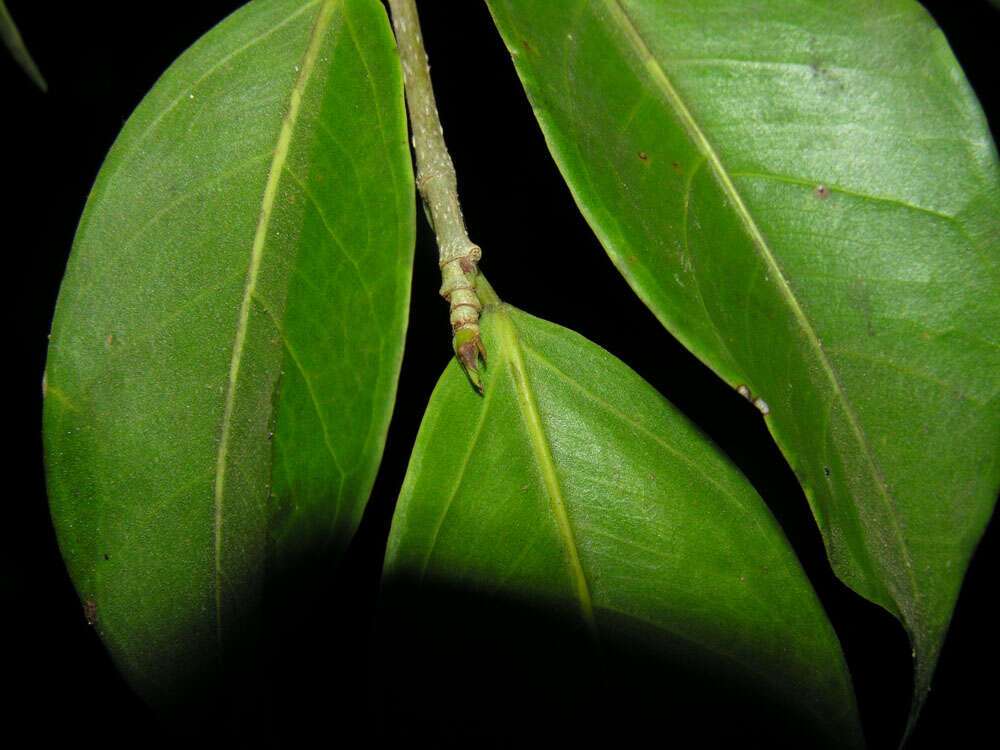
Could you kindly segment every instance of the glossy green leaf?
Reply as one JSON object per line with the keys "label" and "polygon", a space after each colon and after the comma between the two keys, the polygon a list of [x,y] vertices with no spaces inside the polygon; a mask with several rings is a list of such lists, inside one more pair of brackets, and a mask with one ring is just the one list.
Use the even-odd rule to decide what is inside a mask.
{"label": "glossy green leaf", "polygon": [[71,577],[108,649],[130,681],[153,702],[176,698],[185,679],[205,680],[205,672],[256,627],[265,573],[292,571],[300,557],[338,554],[354,532],[375,478],[394,399],[407,320],[415,210],[398,59],[385,12],[377,0],[252,2],[204,36],[168,70],[132,115],[106,159],[81,220],[54,319],[44,390],[45,447],[52,515]]}
{"label": "glossy green leaf", "polygon": [[582,211],[623,275],[670,332],[765,412],[768,426],[805,489],[836,573],[852,588],[901,618],[910,635],[916,660],[915,710],[925,696],[967,564],[993,509],[1000,480],[1000,171],[984,117],[941,32],[913,0],[866,2],[627,0],[489,0],[495,20],[511,52],[548,143]]}
{"label": "glossy green leaf", "polygon": [[[412,605],[402,608],[402,619],[434,616],[435,589],[480,594],[492,601],[528,602],[565,622],[568,635],[590,631],[605,649],[645,650],[674,664],[654,676],[656,683],[686,690],[677,663],[695,663],[695,671],[720,668],[719,685],[749,682],[753,691],[776,696],[790,716],[801,713],[839,747],[854,747],[860,741],[852,691],[837,639],[781,530],[759,497],[729,461],[643,380],[614,357],[573,332],[502,305],[484,313],[484,338],[489,356],[482,398],[472,389],[457,362],[451,363],[438,383],[423,420],[392,525],[384,570],[386,597],[412,587]],[[487,651],[502,647],[464,626],[465,610],[445,627],[488,643]],[[505,635],[520,653],[538,633],[531,627]],[[481,701],[487,675],[474,674],[475,684],[459,684]],[[677,721],[676,706],[657,703],[656,720]],[[402,626],[407,645],[419,628]],[[534,677],[524,677],[518,690],[529,690]],[[735,707],[723,705],[717,709],[730,715]]]}
{"label": "glossy green leaf", "polygon": [[19,31],[4,2],[0,0],[0,36],[11,55],[36,85],[43,91],[47,91],[47,84],[36,64],[28,51]]}

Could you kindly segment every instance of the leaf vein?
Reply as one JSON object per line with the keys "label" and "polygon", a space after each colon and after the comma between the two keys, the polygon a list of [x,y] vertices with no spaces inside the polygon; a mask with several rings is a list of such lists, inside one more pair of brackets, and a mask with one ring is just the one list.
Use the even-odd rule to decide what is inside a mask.
{"label": "leaf vein", "polygon": [[155,128],[177,105],[186,100],[191,92],[227,62],[263,41],[278,30],[292,21],[307,10],[324,0],[311,0],[286,18],[258,36],[248,41],[243,45],[227,54],[218,60],[189,85],[184,87],[184,91],[166,106],[143,130],[136,138],[129,150],[129,154],[139,151],[139,147],[145,139]]}
{"label": "leaf vein", "polygon": [[352,254],[348,251],[344,243],[334,231],[318,200],[306,185],[304,181],[289,167],[285,166],[285,170],[298,185],[308,200],[313,204],[320,219],[331,238],[352,267],[368,302],[369,308],[373,315],[377,312],[373,294],[365,280],[365,275],[361,272],[359,264]]}
{"label": "leaf vein", "polygon": [[[791,287],[771,248],[749,210],[722,162],[719,154],[697,122],[636,26],[619,0],[602,0],[612,22],[616,24],[625,38],[631,43],[634,53],[645,67],[653,82],[682,122],[689,135],[710,163],[724,191],[765,264],[772,272],[776,286],[788,305],[823,371],[850,424],[862,456],[871,473],[873,482],[893,524],[893,530],[899,550],[902,555],[911,593],[915,600],[919,598],[917,581],[912,569],[911,555],[902,531],[899,517],[880,469],[876,463],[867,437],[831,363],[821,347],[818,336]],[[912,625],[912,618],[916,613],[916,607],[907,607],[906,618]],[[897,599],[897,605],[906,603]]]}
{"label": "leaf vein", "polygon": [[570,574],[580,606],[582,616],[589,631],[596,639],[597,630],[589,586],[585,576],[555,464],[553,460],[542,420],[530,386],[530,382],[520,352],[521,343],[513,323],[507,315],[501,314],[496,317],[502,348],[506,356],[508,368],[513,380],[520,410],[549,499],[559,533],[563,540]]}
{"label": "leaf vein", "polygon": [[229,369],[228,385],[226,389],[216,463],[214,495],[214,524],[215,602],[216,637],[222,647],[222,593],[223,511],[226,470],[237,383],[249,324],[250,310],[262,262],[268,229],[281,175],[289,154],[292,138],[298,119],[303,94],[314,69],[324,32],[329,24],[336,1],[328,0],[318,10],[303,56],[299,74],[289,95],[289,104],[280,129],[261,205],[257,227],[253,240],[246,284],[241,303]]}
{"label": "leaf vein", "polygon": [[[668,443],[641,423],[636,422],[578,382],[542,354],[528,345],[521,342],[520,346],[537,361],[579,392],[597,403],[637,431],[647,436],[669,453],[690,466],[695,472],[718,490],[720,494],[741,510],[745,511],[744,505],[722,485],[718,482],[712,473],[707,472],[686,454]],[[764,538],[768,536],[768,530],[760,527]]]}
{"label": "leaf vein", "polygon": [[264,300],[254,291],[253,299],[267,315],[271,320],[279,334],[285,348],[302,377],[310,397],[310,401],[313,407],[322,430],[325,446],[342,478],[347,476],[331,443],[329,429],[318,399],[312,384],[312,379],[292,346],[277,317]]}
{"label": "leaf vein", "polygon": [[[438,522],[434,530],[420,573],[420,581],[422,582],[436,546],[442,528],[463,480],[482,433],[493,394],[497,389],[498,378],[492,378],[487,384],[487,388],[482,400],[480,416],[465,455],[460,465],[454,485],[445,504]],[[460,387],[467,387],[464,381]]]}

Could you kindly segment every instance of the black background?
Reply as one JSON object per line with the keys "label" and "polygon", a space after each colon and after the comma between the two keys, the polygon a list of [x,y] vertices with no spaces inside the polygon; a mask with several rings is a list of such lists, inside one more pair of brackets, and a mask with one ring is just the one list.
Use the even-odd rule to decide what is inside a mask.
{"label": "black background", "polygon": [[[0,565],[5,681],[15,700],[0,703],[3,736],[16,737],[25,729],[35,741],[71,738],[79,747],[173,744],[155,718],[122,682],[84,616],[60,558],[47,513],[40,440],[41,382],[49,322],[72,238],[94,177],[120,127],[156,79],[182,51],[241,2],[132,3],[128,12],[104,2],[54,4],[12,0],[7,4],[51,88],[47,94],[37,91],[10,59],[0,54],[4,158],[3,255],[9,266],[7,321],[14,352],[7,358],[10,459]],[[470,236],[485,249],[482,267],[504,299],[540,317],[571,327],[623,359],[704,429],[749,477],[788,533],[843,642],[872,748],[893,747],[904,722],[910,688],[909,648],[901,628],[889,615],[850,592],[829,572],[818,533],[797,482],[774,446],[757,412],[665,333],[616,272],[584,221],[550,158],[511,64],[482,2],[423,1],[420,7],[445,134],[455,162]],[[446,305],[437,295],[436,249],[420,215],[407,353],[384,461],[365,518],[347,558],[315,597],[315,608],[301,628],[334,644],[336,655],[314,666],[326,670],[327,696],[302,699],[302,712],[320,711],[332,745],[365,746],[379,727],[366,708],[367,652],[382,553],[394,503],[427,397],[450,355]],[[995,522],[982,542],[968,574],[913,748],[996,743],[995,720],[1000,670],[991,615],[999,546]],[[995,50],[1000,13],[985,0],[924,3],[943,27],[996,132],[1000,121],[1000,73]],[[518,271],[528,257],[548,270],[538,279],[526,278]]]}

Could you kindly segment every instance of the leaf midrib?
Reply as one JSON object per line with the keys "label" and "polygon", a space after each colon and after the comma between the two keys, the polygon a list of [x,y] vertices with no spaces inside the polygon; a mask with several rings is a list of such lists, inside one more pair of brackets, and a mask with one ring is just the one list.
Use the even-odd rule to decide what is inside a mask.
{"label": "leaf midrib", "polygon": [[325,31],[329,25],[334,9],[343,0],[327,0],[318,10],[310,33],[297,77],[289,95],[288,108],[281,125],[263,194],[257,225],[251,247],[251,257],[238,317],[227,382],[216,462],[214,490],[214,568],[216,636],[221,649],[222,643],[222,586],[223,508],[227,462],[236,390],[249,323],[250,311],[260,270],[271,217],[280,181],[289,152],[300,110],[303,93],[313,72]]}
{"label": "leaf midrib", "polygon": [[509,367],[523,420],[550,502],[550,507],[567,556],[567,563],[584,622],[592,635],[596,638],[597,630],[590,591],[583,569],[573,530],[569,519],[565,501],[539,411],[532,392],[521,354],[518,334],[508,314],[499,309],[494,317],[502,351]]}
{"label": "leaf midrib", "polygon": [[874,482],[893,522],[896,539],[903,557],[914,600],[918,599],[918,586],[912,568],[910,553],[901,529],[899,518],[852,405],[846,396],[831,363],[822,348],[817,333],[809,321],[765,238],[731,179],[718,154],[673,85],[642,35],[618,0],[602,0],[609,16],[619,27],[623,36],[632,43],[636,55],[642,62],[691,137],[710,165],[762,258],[770,270],[780,293],[785,299],[831,385],[835,399],[842,404],[845,414],[873,476]]}

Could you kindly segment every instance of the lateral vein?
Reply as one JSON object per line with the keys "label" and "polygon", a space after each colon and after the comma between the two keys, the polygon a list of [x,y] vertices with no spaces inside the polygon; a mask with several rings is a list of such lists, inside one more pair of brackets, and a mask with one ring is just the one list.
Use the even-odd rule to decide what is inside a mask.
{"label": "lateral vein", "polygon": [[303,93],[314,69],[324,35],[339,0],[328,0],[318,10],[297,77],[289,96],[288,108],[282,122],[263,195],[258,221],[252,244],[250,261],[240,307],[229,370],[216,463],[214,493],[214,544],[216,636],[221,647],[222,641],[222,570],[223,510],[226,472],[236,388],[248,329],[250,311],[261,266],[268,230],[281,176],[288,156],[294,131],[300,111]]}

